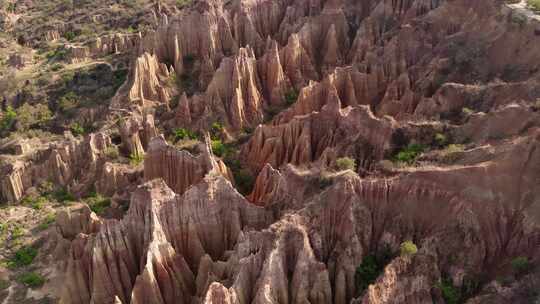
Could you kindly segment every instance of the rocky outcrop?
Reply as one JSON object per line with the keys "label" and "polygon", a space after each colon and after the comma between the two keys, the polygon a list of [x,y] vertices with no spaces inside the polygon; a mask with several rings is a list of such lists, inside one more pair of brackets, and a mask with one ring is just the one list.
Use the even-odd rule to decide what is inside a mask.
{"label": "rocky outcrop", "polygon": [[[62,299],[63,303],[104,303],[113,302],[116,296],[124,303],[145,303],[157,301],[164,303],[189,303],[196,298],[196,289],[203,282],[198,275],[198,266],[203,264],[202,260],[209,259],[216,261],[224,259],[227,251],[232,249],[246,227],[261,228],[267,224],[267,217],[262,209],[249,205],[242,196],[237,193],[226,179],[219,175],[209,174],[203,182],[191,188],[182,196],[175,195],[161,180],[152,181],[139,188],[134,194],[129,212],[121,222],[107,222],[95,236],[80,236],[73,243],[67,273],[67,280]],[[117,240],[124,239],[121,243],[109,238],[110,233],[116,234]],[[105,284],[112,281],[117,282],[105,288]]]}
{"label": "rocky outcrop", "polygon": [[337,95],[333,95],[332,102],[323,107],[320,113],[296,117],[287,123],[274,126],[261,126],[256,129],[252,138],[245,147],[244,154],[247,162],[255,169],[261,169],[263,164],[268,163],[277,168],[284,164],[289,163],[297,165],[306,164],[318,160],[326,150],[335,148],[342,153],[353,152],[355,143],[368,146],[371,153],[364,158],[378,160],[383,159],[386,153],[392,149],[392,135],[395,129],[395,124],[392,119],[385,118],[381,119],[374,117],[368,107],[342,108]]}
{"label": "rocky outcrop", "polygon": [[48,181],[52,182],[59,186],[72,187],[73,192],[77,193],[80,187],[89,187],[92,181],[94,181],[105,149],[110,145],[110,138],[106,135],[102,133],[96,133],[87,136],[83,139],[66,138],[63,142],[54,144],[50,147],[34,151],[31,155],[26,155],[6,165],[2,169],[2,177],[0,181],[1,188],[0,195],[3,199],[9,202],[16,202],[21,199],[27,189],[35,185]]}
{"label": "rocky outcrop", "polygon": [[232,182],[234,180],[229,170],[223,162],[215,157],[212,153],[209,137],[204,143],[200,145],[200,154],[196,156],[185,150],[180,150],[168,145],[166,141],[161,137],[156,137],[150,142],[144,165],[144,176],[147,181],[159,178],[163,179],[171,189],[180,194],[184,193],[190,186],[195,185],[202,181],[207,174],[212,173],[222,175]]}

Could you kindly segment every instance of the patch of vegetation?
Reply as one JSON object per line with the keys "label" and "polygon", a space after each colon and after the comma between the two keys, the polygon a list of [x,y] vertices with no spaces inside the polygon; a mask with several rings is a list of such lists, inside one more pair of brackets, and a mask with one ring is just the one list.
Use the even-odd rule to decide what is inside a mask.
{"label": "patch of vegetation", "polygon": [[538,13],[540,13],[540,0],[527,0],[527,4],[529,8]]}
{"label": "patch of vegetation", "polygon": [[11,106],[8,106],[4,112],[0,114],[2,114],[0,120],[0,133],[8,132],[12,130],[15,123],[16,122],[17,114],[13,109]]}
{"label": "patch of vegetation", "polygon": [[192,0],[176,0],[176,5],[178,9],[182,9],[192,3]]}
{"label": "patch of vegetation", "polygon": [[445,161],[452,162],[456,160],[458,156],[458,153],[464,152],[465,148],[463,145],[457,144],[451,144],[449,145],[443,149],[441,153],[442,157]]}
{"label": "patch of vegetation", "polygon": [[130,164],[133,166],[138,166],[144,162],[144,155],[141,153],[131,153],[129,157],[130,161]]}
{"label": "patch of vegetation", "polygon": [[424,145],[418,144],[409,144],[408,146],[404,148],[395,155],[393,159],[394,162],[403,163],[410,165],[416,162],[416,160],[425,150],[426,149]]}
{"label": "patch of vegetation", "polygon": [[221,140],[217,139],[219,140],[212,140],[211,144],[212,150],[215,155],[219,157],[225,157],[232,152],[231,146],[227,144],[224,144]]}
{"label": "patch of vegetation", "polygon": [[440,281],[436,286],[441,292],[443,298],[446,304],[458,304],[460,303],[461,295],[459,289],[456,288],[452,283],[450,279],[444,279]]}
{"label": "patch of vegetation", "polygon": [[524,257],[516,257],[511,261],[511,265],[512,269],[516,276],[521,276],[525,274],[530,270],[531,266],[529,261],[528,258]]}
{"label": "patch of vegetation", "polygon": [[183,128],[178,128],[173,131],[173,137],[175,142],[177,142],[181,140],[198,140],[199,138],[198,134],[190,130]]}
{"label": "patch of vegetation", "polygon": [[254,185],[255,181],[255,177],[254,177],[249,170],[242,168],[241,163],[237,159],[233,159],[231,155],[227,155],[224,161],[227,166],[231,171],[233,175],[236,187],[241,194],[246,195],[252,192]]}
{"label": "patch of vegetation", "polygon": [[214,122],[211,127],[210,132],[212,139],[219,139],[224,130],[224,127],[222,123],[218,122]]}
{"label": "patch of vegetation", "polygon": [[64,113],[66,113],[75,109],[78,107],[78,97],[75,93],[70,91],[65,94],[59,99],[58,104],[59,110]]}
{"label": "patch of vegetation", "polygon": [[434,141],[437,146],[442,147],[446,146],[448,143],[448,139],[446,135],[442,133],[437,133],[435,136]]}
{"label": "patch of vegetation", "polygon": [[25,235],[25,231],[22,227],[18,226],[15,226],[11,232],[11,240],[15,241],[16,240]]}
{"label": "patch of vegetation", "polygon": [[80,124],[76,122],[72,124],[71,123],[70,130],[74,136],[78,137],[79,136],[83,136],[86,132],[85,128]]}
{"label": "patch of vegetation", "polygon": [[5,280],[0,280],[0,291],[6,290],[10,286],[10,282]]}
{"label": "patch of vegetation", "polygon": [[18,277],[18,281],[28,287],[32,288],[36,288],[41,286],[46,282],[45,278],[41,275],[37,273],[33,272],[29,272],[23,274]]}
{"label": "patch of vegetation", "polygon": [[355,274],[355,283],[356,287],[357,295],[361,295],[367,289],[369,285],[374,283],[379,276],[383,271],[387,264],[391,261],[394,256],[389,248],[385,248],[376,254],[367,255],[367,256],[363,258],[361,264],[357,268]]}
{"label": "patch of vegetation", "polygon": [[467,117],[473,114],[474,112],[475,111],[467,107],[463,107],[462,110],[462,114]]}
{"label": "patch of vegetation", "polygon": [[345,170],[349,170],[356,171],[356,162],[354,159],[347,157],[341,157],[343,158],[338,158],[336,161],[336,165],[338,169],[343,171]]}
{"label": "patch of vegetation", "polygon": [[291,105],[295,103],[297,100],[299,96],[299,92],[297,90],[293,89],[285,93],[285,100],[287,105]]}
{"label": "patch of vegetation", "polygon": [[100,195],[95,192],[94,192],[90,194],[90,196],[85,199],[85,201],[93,212],[99,215],[102,215],[105,211],[105,210],[111,206],[111,200]]}
{"label": "patch of vegetation", "polygon": [[17,250],[13,256],[8,262],[8,267],[11,268],[18,268],[32,264],[33,260],[37,256],[38,252],[35,248],[31,247],[23,247],[18,250]]}
{"label": "patch of vegetation", "polygon": [[57,202],[62,203],[72,202],[76,200],[75,196],[68,191],[65,187],[63,187],[55,191],[51,194],[52,196]]}
{"label": "patch of vegetation", "polygon": [[400,246],[400,250],[401,256],[410,256],[415,255],[418,251],[418,249],[416,245],[411,241],[404,241]]}
{"label": "patch of vegetation", "polygon": [[26,103],[18,108],[16,112],[17,120],[18,124],[18,128],[22,131],[28,130],[34,128],[41,128],[52,119],[53,114],[49,109],[47,105],[39,103],[32,105]]}
{"label": "patch of vegetation", "polygon": [[472,279],[466,275],[463,280],[463,285],[460,287],[454,285],[451,279],[445,276],[440,282],[434,286],[439,289],[444,300],[446,304],[460,304],[464,303],[475,294],[480,290],[480,284],[478,280]]}
{"label": "patch of vegetation", "polygon": [[49,213],[45,218],[38,226],[38,229],[41,230],[45,230],[49,228],[56,220],[56,215],[53,213]]}
{"label": "patch of vegetation", "polygon": [[38,210],[42,209],[44,205],[48,202],[47,198],[43,196],[27,196],[20,202],[24,205],[27,205],[36,210]]}
{"label": "patch of vegetation", "polygon": [[117,146],[113,145],[110,146],[105,149],[105,154],[109,159],[114,160],[118,159],[120,156],[119,150]]}
{"label": "patch of vegetation", "polygon": [[77,33],[72,31],[68,31],[66,32],[65,32],[63,36],[66,40],[71,41],[72,41],[77,37]]}

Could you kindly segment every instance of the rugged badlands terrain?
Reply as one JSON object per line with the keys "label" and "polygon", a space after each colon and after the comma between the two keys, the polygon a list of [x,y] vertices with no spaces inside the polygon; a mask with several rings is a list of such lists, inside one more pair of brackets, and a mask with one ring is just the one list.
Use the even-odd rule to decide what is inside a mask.
{"label": "rugged badlands terrain", "polygon": [[22,0],[0,2],[0,200],[4,206],[0,211],[0,299],[1,303],[162,304],[295,304],[399,303],[540,304],[540,22],[533,12],[499,0],[295,0],[92,1]]}

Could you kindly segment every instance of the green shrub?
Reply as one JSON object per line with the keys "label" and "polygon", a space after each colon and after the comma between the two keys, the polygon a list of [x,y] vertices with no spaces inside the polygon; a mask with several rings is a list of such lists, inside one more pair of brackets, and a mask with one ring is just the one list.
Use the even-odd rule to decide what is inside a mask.
{"label": "green shrub", "polygon": [[49,228],[51,224],[53,224],[56,220],[56,215],[53,213],[49,213],[45,218],[38,226],[38,229],[41,230],[45,230]]}
{"label": "green shrub", "polygon": [[441,151],[441,155],[444,161],[454,161],[458,158],[458,153],[465,151],[465,147],[462,145],[451,144],[443,150]]}
{"label": "green shrub", "polygon": [[455,287],[449,279],[444,279],[440,281],[436,286],[441,292],[443,298],[446,304],[457,304],[461,303],[461,294],[460,290]]}
{"label": "green shrub", "polygon": [[51,71],[55,72],[59,71],[65,67],[63,65],[59,63],[56,63],[52,65],[50,69],[51,69]]}
{"label": "green shrub", "polygon": [[3,132],[10,131],[13,127],[15,123],[17,117],[17,113],[15,112],[11,106],[8,106],[6,110],[3,114],[0,120],[0,132]]}
{"label": "green shrub", "polygon": [[293,89],[285,93],[285,100],[287,105],[291,105],[295,103],[297,100],[299,96],[299,92],[297,90]]}
{"label": "green shrub", "polygon": [[39,210],[43,208],[43,207],[47,202],[47,198],[42,196],[27,196],[20,202],[24,205],[28,205],[32,208],[36,210]]}
{"label": "green shrub", "polygon": [[131,153],[129,159],[130,157],[130,164],[133,166],[138,166],[144,162],[144,155],[141,153]]}
{"label": "green shrub", "polygon": [[73,194],[72,194],[65,188],[61,188],[52,193],[52,197],[57,201],[61,203],[71,202],[76,200]]}
{"label": "green shrub", "polygon": [[469,116],[473,114],[474,112],[475,111],[467,107],[463,107],[462,110],[462,114],[466,116]]}
{"label": "green shrub", "polygon": [[26,103],[17,109],[17,120],[21,130],[27,130],[35,126],[41,126],[51,120],[53,116],[47,105],[43,104],[39,104],[31,105]]}
{"label": "green shrub", "polygon": [[74,40],[77,36],[77,34],[76,33],[72,31],[67,31],[69,32],[64,33],[63,37],[67,40],[70,41]]}
{"label": "green shrub", "polygon": [[15,226],[11,232],[11,238],[12,240],[16,240],[25,235],[25,230],[19,226]]}
{"label": "green shrub", "polygon": [[525,274],[529,271],[530,267],[530,263],[528,259],[525,257],[515,257],[511,262],[511,266],[514,273],[519,276]]}
{"label": "green shrub", "polygon": [[185,7],[190,4],[191,4],[192,0],[176,0],[176,4],[177,8],[181,9]]}
{"label": "green shrub", "polygon": [[536,12],[540,12],[540,0],[527,0],[527,4],[530,8]]}
{"label": "green shrub", "polygon": [[58,103],[60,111],[65,113],[78,107],[78,101],[79,97],[73,92],[68,92],[60,98]]}
{"label": "green shrub", "polygon": [[217,156],[223,158],[230,158],[234,154],[235,150],[234,146],[231,144],[226,144],[222,142],[222,141],[218,139],[219,140],[212,140],[211,145],[213,153]]}
{"label": "green shrub", "polygon": [[197,134],[194,132],[190,130],[183,128],[177,128],[179,129],[175,129],[173,132],[174,139],[176,142],[180,140],[188,140],[186,139],[192,140],[196,140],[199,138]]}
{"label": "green shrub", "polygon": [[445,134],[439,133],[438,132],[435,136],[434,140],[436,145],[440,147],[443,147],[447,145],[448,141],[448,140]]}
{"label": "green shrub", "polygon": [[219,122],[214,122],[211,127],[210,133],[213,140],[214,139],[219,139],[224,130],[224,129],[223,125]]}
{"label": "green shrub", "polygon": [[75,122],[70,127],[70,129],[73,135],[77,137],[80,136],[84,135],[86,132],[85,128],[81,125],[79,123]]}
{"label": "green shrub", "polygon": [[414,163],[419,156],[424,152],[425,148],[423,145],[417,144],[409,144],[408,146],[403,149],[399,152],[397,154],[394,158],[394,162],[397,162],[409,164],[409,165]]}
{"label": "green shrub", "polygon": [[385,247],[376,254],[370,254],[363,258],[361,264],[357,268],[355,274],[355,283],[357,295],[361,295],[368,287],[369,285],[374,283],[379,276],[383,271],[387,264],[391,261],[394,256],[389,248]]}
{"label": "green shrub", "polygon": [[10,282],[5,280],[0,280],[0,291],[3,291],[10,287]]}
{"label": "green shrub", "polygon": [[356,164],[355,160],[348,157],[344,157],[336,160],[336,164],[338,168],[338,169],[343,171],[345,170],[349,170],[356,171]]}
{"label": "green shrub", "polygon": [[107,147],[105,151],[105,155],[110,159],[114,160],[119,158],[120,156],[119,150],[117,146],[113,145],[112,145],[108,147]]}
{"label": "green shrub", "polygon": [[37,273],[33,272],[28,272],[30,273],[25,273],[20,276],[19,275],[18,281],[28,287],[33,288],[39,287],[43,285],[46,281],[44,277],[41,275]]}
{"label": "green shrub", "polygon": [[38,253],[36,249],[31,247],[22,247],[22,248],[15,252],[15,253],[12,258],[8,261],[8,267],[11,268],[17,268],[30,265],[31,264]]}
{"label": "green shrub", "polygon": [[105,210],[111,206],[111,200],[102,196],[101,195],[96,193],[92,193],[90,196],[85,199],[85,201],[93,212],[99,215],[103,214]]}
{"label": "green shrub", "polygon": [[400,246],[401,257],[402,256],[411,256],[417,253],[418,249],[416,245],[411,241],[404,241]]}

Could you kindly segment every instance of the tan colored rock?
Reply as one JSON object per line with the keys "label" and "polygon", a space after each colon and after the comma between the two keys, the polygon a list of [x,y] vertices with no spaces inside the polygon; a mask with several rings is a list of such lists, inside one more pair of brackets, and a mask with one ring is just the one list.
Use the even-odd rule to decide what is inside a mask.
{"label": "tan colored rock", "polygon": [[158,178],[162,178],[176,193],[183,194],[188,188],[201,182],[205,176],[211,172],[215,174],[221,174],[231,181],[233,181],[232,175],[224,163],[212,154],[209,138],[201,146],[201,151],[199,155],[195,156],[185,150],[180,150],[168,145],[162,137],[156,137],[150,142],[144,165],[144,172],[145,180],[149,181]]}

